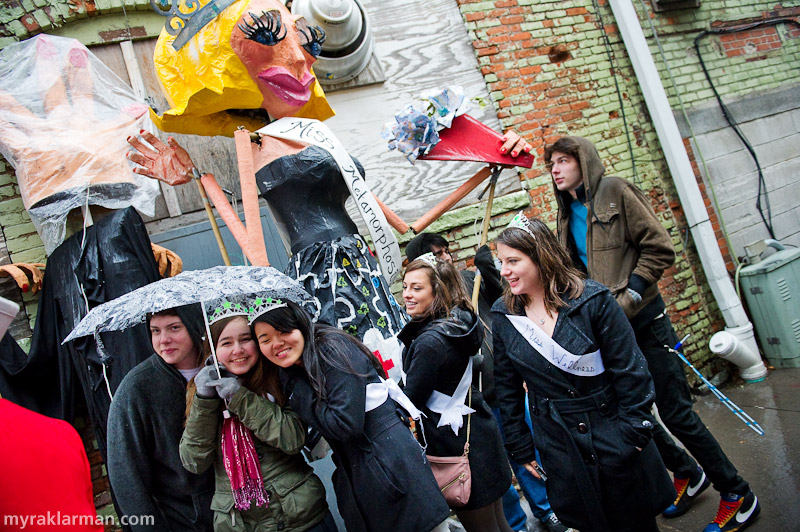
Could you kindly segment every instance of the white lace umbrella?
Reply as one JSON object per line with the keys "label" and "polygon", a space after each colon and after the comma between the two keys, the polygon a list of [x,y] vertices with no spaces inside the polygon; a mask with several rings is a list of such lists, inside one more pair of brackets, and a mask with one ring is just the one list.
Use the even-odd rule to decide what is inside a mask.
{"label": "white lace umbrella", "polygon": [[122,296],[93,308],[78,324],[65,339],[63,344],[81,336],[94,335],[99,341],[99,332],[123,330],[145,321],[147,314],[194,303],[211,301],[218,298],[243,294],[256,294],[262,297],[273,297],[292,301],[300,305],[311,301],[311,296],[294,280],[272,267],[250,266],[217,266],[209,269],[186,271],[170,278],[163,279],[139,288]]}

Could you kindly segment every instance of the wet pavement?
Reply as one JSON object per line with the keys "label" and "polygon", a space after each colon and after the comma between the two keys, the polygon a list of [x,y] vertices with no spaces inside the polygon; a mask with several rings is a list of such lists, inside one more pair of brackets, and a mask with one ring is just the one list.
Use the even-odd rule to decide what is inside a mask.
{"label": "wet pavement", "polygon": [[[761,504],[761,516],[747,531],[800,531],[800,368],[782,368],[770,370],[765,380],[757,383],[739,383],[721,388],[722,392],[752,417],[764,429],[765,435],[761,436],[748,427],[712,394],[697,397],[695,408],[743,478],[749,482]],[[659,518],[658,523],[661,531],[699,532],[715,517],[720,495],[712,487],[700,495],[686,515],[670,520]]]}
{"label": "wet pavement", "polygon": [[[719,388],[725,395],[754,419],[765,432],[764,436],[759,435],[745,424],[711,393],[696,397],[695,409],[709,428],[743,478],[749,482],[761,504],[761,515],[747,530],[751,532],[787,532],[800,531],[800,368],[770,369],[766,380],[756,383],[745,383],[740,380]],[[700,532],[715,518],[720,495],[711,487],[700,495],[686,515],[669,520],[659,517],[658,524],[661,532]],[[529,514],[529,530],[542,530],[533,521],[523,497],[523,506]],[[456,521],[451,521],[451,531],[463,531]]]}

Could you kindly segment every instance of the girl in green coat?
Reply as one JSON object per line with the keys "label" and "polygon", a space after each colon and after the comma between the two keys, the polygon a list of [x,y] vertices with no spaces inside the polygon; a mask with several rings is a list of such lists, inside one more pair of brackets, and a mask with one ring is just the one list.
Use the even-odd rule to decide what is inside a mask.
{"label": "girl in green coat", "polygon": [[[187,470],[198,473],[214,467],[216,483],[211,508],[214,512],[214,531],[295,532],[336,532],[336,526],[327,507],[324,487],[300,453],[306,434],[306,426],[287,405],[274,368],[258,351],[244,313],[231,315],[229,304],[222,313],[213,311],[209,318],[211,337],[215,347],[218,362],[226,368],[221,377],[213,365],[207,365],[197,374],[187,390],[187,421],[180,445],[181,460]],[[222,447],[223,413],[225,400],[228,409],[250,432],[260,468],[264,491],[258,490],[260,496],[243,505],[237,502],[225,467]]]}

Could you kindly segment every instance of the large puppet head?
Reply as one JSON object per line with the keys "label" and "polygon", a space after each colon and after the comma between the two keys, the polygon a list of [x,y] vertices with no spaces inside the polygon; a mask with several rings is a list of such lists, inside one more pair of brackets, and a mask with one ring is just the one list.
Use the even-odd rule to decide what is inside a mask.
{"label": "large puppet head", "polygon": [[[324,33],[316,27],[309,26],[304,19],[290,13],[280,0],[238,0],[202,27],[177,51],[173,45],[177,38],[165,29],[159,38],[154,55],[155,66],[164,91],[172,107],[161,116],[151,113],[157,126],[165,131],[206,135],[231,135],[240,124],[251,130],[261,128],[266,122],[241,110],[265,109],[273,119],[294,116],[324,120],[334,115],[311,68],[321,50]],[[212,2],[200,0],[204,7]]]}

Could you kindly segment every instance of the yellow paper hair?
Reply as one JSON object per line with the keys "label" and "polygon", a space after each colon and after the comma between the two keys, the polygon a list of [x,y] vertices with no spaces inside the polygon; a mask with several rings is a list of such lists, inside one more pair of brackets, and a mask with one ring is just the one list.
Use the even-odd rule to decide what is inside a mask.
{"label": "yellow paper hair", "polygon": [[[250,2],[241,0],[228,7],[190,39],[180,50],[175,51],[171,45],[176,37],[162,30],[154,51],[154,64],[164,93],[172,108],[160,116],[151,110],[151,118],[161,131],[211,136],[218,135],[232,136],[237,127],[242,126],[253,131],[265,125],[262,121],[228,113],[228,109],[259,109],[263,103],[263,95],[230,45],[230,37],[237,21]],[[334,115],[332,110],[319,83],[314,81],[311,98],[294,116],[324,120]],[[209,0],[201,0],[204,6]]]}

